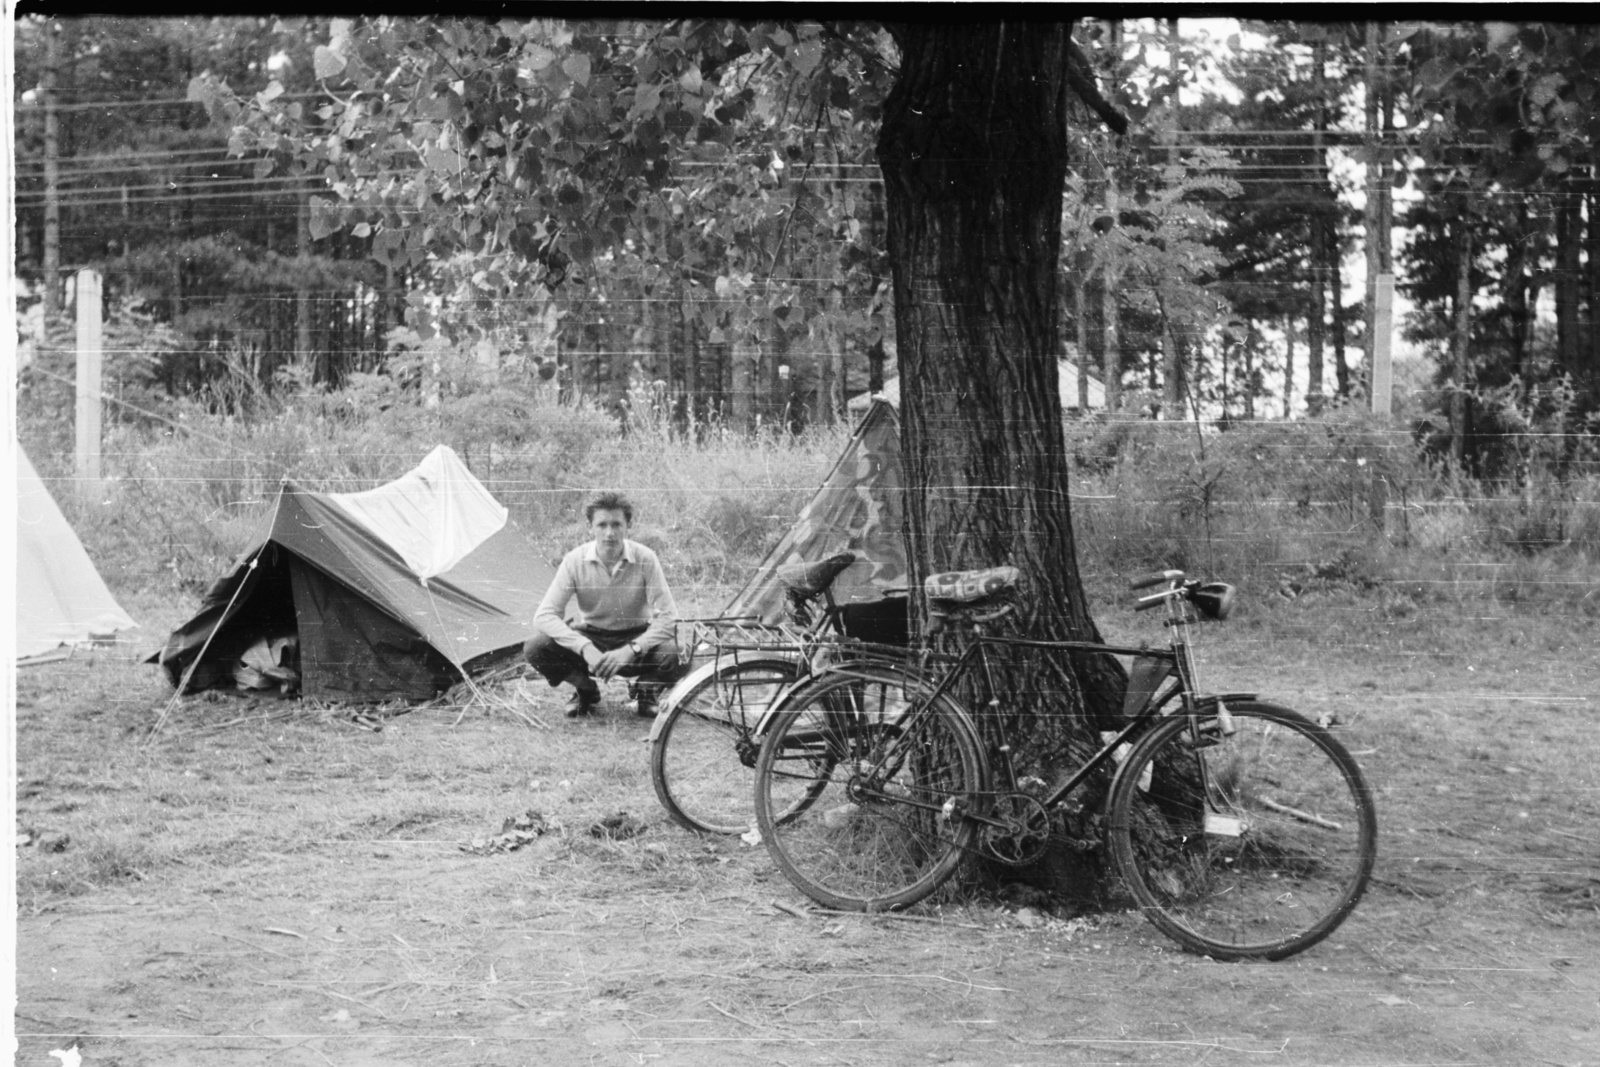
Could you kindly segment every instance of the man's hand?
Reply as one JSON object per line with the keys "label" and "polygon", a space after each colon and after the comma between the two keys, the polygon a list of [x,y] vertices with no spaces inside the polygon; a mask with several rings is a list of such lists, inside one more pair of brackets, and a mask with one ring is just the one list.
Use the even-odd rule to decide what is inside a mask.
{"label": "man's hand", "polygon": [[624,645],[617,649],[601,654],[598,660],[590,664],[590,671],[593,676],[601,680],[610,680],[620,669],[629,665],[636,659],[635,654],[630,646]]}

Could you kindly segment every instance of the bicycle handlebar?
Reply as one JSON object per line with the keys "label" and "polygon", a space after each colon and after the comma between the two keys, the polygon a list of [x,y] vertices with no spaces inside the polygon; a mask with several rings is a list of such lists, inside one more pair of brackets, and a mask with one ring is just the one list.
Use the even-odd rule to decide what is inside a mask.
{"label": "bicycle handlebar", "polygon": [[1169,598],[1164,594],[1159,594],[1148,598],[1141,599],[1135,606],[1134,610],[1138,612],[1150,610],[1160,606]]}
{"label": "bicycle handlebar", "polygon": [[1181,580],[1184,576],[1184,572],[1180,570],[1165,570],[1134,579],[1130,584],[1130,589],[1135,591],[1165,582],[1171,582]]}

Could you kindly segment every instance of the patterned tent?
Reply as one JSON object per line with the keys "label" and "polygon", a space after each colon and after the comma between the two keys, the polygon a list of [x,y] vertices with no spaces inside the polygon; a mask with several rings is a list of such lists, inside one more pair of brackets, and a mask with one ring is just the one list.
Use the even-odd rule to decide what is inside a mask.
{"label": "patterned tent", "polygon": [[777,568],[791,562],[814,562],[843,551],[853,551],[863,558],[836,578],[832,591],[840,604],[882,601],[885,589],[904,588],[908,578],[903,538],[904,516],[904,483],[896,412],[889,403],[874,403],[855,431],[846,448],[792,528],[761,564],[749,583],[734,597],[723,613],[729,616],[755,616],[768,623],[779,621],[785,608],[785,591],[776,578]]}

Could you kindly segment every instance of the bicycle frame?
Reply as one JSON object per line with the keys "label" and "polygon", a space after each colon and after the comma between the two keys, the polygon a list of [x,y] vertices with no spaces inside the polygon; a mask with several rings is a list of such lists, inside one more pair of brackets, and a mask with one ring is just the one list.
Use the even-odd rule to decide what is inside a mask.
{"label": "bicycle frame", "polygon": [[[1149,728],[1153,720],[1175,712],[1164,710],[1175,698],[1181,698],[1181,712],[1189,717],[1191,735],[1199,739],[1201,720],[1211,716],[1224,717],[1229,700],[1254,700],[1258,694],[1241,692],[1207,696],[1201,694],[1188,631],[1191,621],[1179,586],[1142,599],[1140,607],[1162,605],[1166,614],[1165,624],[1172,633],[1169,649],[1112,645],[1083,641],[1055,641],[984,634],[982,623],[975,624],[976,638],[928,690],[920,688],[920,680],[927,672],[931,650],[925,644],[918,664],[900,667],[919,688],[907,721],[928,713],[979,663],[992,704],[996,688],[987,649],[995,647],[1025,648],[1050,653],[1076,653],[1138,657],[1166,662],[1179,680],[1174,688],[1155,687],[1140,706],[1130,711],[1127,722],[1061,784],[1039,800],[1047,809],[1059,805],[1124,744]],[[794,686],[772,702],[755,727],[754,737],[763,737]],[[1007,759],[1005,788],[1016,790],[1016,773],[1009,761],[1010,749],[1003,739],[998,751]],[[869,678],[849,664],[826,667],[826,674]],[[983,781],[992,788],[994,768],[989,765],[990,749],[981,743],[978,749],[984,758]],[[1000,821],[980,812],[967,812],[968,816],[991,825],[1001,825]]]}

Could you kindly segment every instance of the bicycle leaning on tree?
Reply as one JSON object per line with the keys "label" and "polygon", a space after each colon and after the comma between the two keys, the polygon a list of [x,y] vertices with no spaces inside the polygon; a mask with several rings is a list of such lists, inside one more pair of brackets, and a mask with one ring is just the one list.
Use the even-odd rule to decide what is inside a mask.
{"label": "bicycle leaning on tree", "polygon": [[[1369,881],[1375,857],[1377,826],[1373,795],[1353,757],[1327,727],[1251,693],[1204,694],[1188,636],[1193,622],[1227,618],[1235,591],[1223,583],[1202,584],[1173,569],[1136,580],[1132,589],[1160,588],[1140,599],[1136,609],[1164,609],[1170,641],[1166,649],[991,635],[986,625],[1007,613],[1018,575],[1013,567],[933,576],[925,584],[933,624],[967,627],[974,637],[958,658],[935,665],[925,643],[920,671],[851,664],[828,668],[786,694],[757,726],[755,809],[760,834],[773,859],[799,890],[824,907],[867,911],[905,908],[926,898],[953,876],[969,852],[1015,866],[1038,860],[1051,837],[1051,814],[1108,762],[1115,767],[1105,805],[1107,843],[1117,871],[1148,920],[1187,949],[1219,959],[1282,959],[1321,941],[1351,913]],[[1001,652],[1029,657],[1095,654],[1133,657],[1124,726],[1054,788],[1018,774],[1004,724],[1012,713],[992,662]],[[990,712],[984,733],[958,694],[964,678],[977,685]]]}

